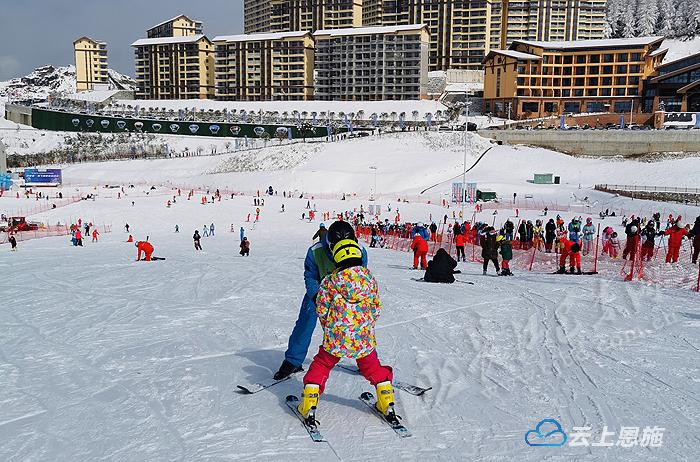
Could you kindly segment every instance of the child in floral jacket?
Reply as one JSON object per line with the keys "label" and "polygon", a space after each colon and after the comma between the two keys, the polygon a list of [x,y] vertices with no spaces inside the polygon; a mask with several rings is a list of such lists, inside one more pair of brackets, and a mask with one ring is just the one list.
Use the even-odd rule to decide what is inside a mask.
{"label": "child in floral jacket", "polygon": [[362,252],[351,225],[343,221],[337,221],[329,227],[327,237],[333,254],[336,270],[325,277],[321,283],[316,302],[316,311],[324,333],[323,341],[304,378],[304,389],[301,402],[298,408],[304,418],[313,420],[319,395],[324,391],[325,384],[331,370],[343,357],[355,359],[360,372],[369,382],[377,388],[377,409],[387,416],[393,415],[392,368],[381,365],[377,356],[374,326],[381,309],[377,283],[370,271],[362,265]]}

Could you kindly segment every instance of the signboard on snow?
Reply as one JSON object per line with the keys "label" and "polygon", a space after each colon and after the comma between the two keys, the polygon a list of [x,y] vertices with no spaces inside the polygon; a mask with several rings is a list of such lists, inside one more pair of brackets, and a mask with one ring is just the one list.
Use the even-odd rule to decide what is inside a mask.
{"label": "signboard on snow", "polygon": [[62,169],[24,169],[24,179],[26,185],[58,185],[62,184]]}

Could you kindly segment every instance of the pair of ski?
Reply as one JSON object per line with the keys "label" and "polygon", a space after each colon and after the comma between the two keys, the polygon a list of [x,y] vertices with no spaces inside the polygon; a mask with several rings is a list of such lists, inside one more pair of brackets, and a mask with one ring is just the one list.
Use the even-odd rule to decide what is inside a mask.
{"label": "pair of ski", "polygon": [[[289,380],[294,374],[291,375],[279,380],[272,379],[265,382],[259,382],[243,385],[237,385],[238,389],[247,394],[254,394],[264,390],[284,381]],[[420,396],[432,388],[432,387],[425,388],[403,382],[395,379],[392,383],[393,387],[413,395],[416,396]],[[343,364],[338,364],[338,367],[355,374],[359,374],[359,371],[356,366]]]}
{"label": "pair of ski", "polygon": [[[376,406],[377,402],[373,394],[369,392],[364,392],[360,395],[359,399],[369,407],[375,415],[388,425],[395,431],[397,435],[403,438],[411,436],[411,432],[404,426],[400,423],[398,415],[394,415],[393,418],[389,418],[379,411]],[[314,442],[324,442],[326,441],[318,429],[318,422],[314,419],[309,420],[305,418],[299,413],[298,408],[299,398],[294,395],[288,395],[286,398],[287,405],[290,409],[297,417],[305,428]]]}
{"label": "pair of ski", "polygon": [[[399,422],[399,417],[392,419],[388,418],[376,409],[376,399],[372,393],[365,392],[360,395],[359,399],[367,405],[380,419],[386,423],[401,437],[406,437],[411,436],[410,431]],[[286,402],[288,406],[301,422],[314,442],[324,442],[325,440],[319,431],[316,421],[309,422],[299,413],[297,408],[299,400],[295,395],[290,395],[286,397]],[[272,380],[268,382],[236,386],[242,391],[249,394],[254,394],[271,387],[279,383],[289,380],[294,374],[279,380]],[[395,388],[416,396],[420,396],[431,389],[432,387],[425,388],[395,380],[391,383]],[[359,371],[356,366],[340,364],[337,367],[359,375]]]}

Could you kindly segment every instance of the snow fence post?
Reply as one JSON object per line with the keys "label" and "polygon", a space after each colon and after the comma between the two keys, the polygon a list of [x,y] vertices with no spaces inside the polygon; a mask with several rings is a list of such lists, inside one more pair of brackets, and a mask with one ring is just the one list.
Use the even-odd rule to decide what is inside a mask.
{"label": "snow fence post", "polygon": [[700,266],[699,264],[698,271],[698,278],[695,290],[696,292],[700,292]]}
{"label": "snow fence post", "polygon": [[533,245],[533,250],[532,255],[529,266],[529,271],[532,271],[532,268],[534,261],[537,248],[538,247]]}
{"label": "snow fence post", "polygon": [[593,271],[597,273],[597,267],[599,252],[600,229],[600,223],[598,223],[597,230],[596,246],[595,249],[594,267]]}

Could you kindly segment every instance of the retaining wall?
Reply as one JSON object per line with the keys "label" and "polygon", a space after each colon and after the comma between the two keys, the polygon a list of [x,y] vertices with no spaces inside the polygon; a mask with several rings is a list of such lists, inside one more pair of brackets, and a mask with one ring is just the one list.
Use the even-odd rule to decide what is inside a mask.
{"label": "retaining wall", "polygon": [[542,147],[574,155],[601,156],[630,156],[661,152],[700,152],[700,131],[696,130],[478,130],[481,136],[501,141],[508,144],[521,144]]}

